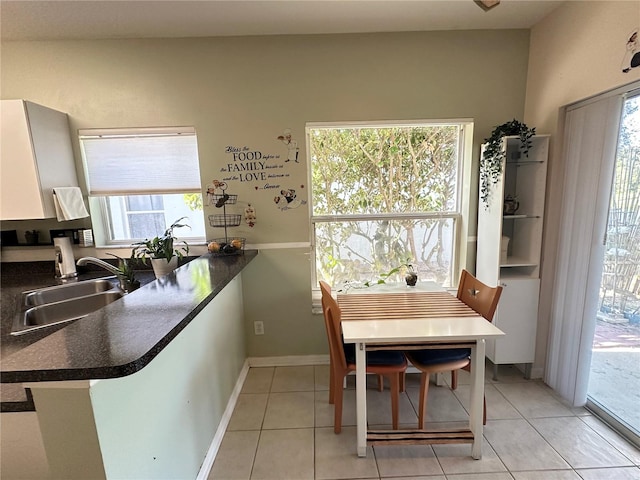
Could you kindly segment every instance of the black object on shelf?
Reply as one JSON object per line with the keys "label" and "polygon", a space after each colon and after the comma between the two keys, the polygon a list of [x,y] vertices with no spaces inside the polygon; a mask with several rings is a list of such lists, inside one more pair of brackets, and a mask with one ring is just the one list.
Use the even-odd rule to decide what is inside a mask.
{"label": "black object on shelf", "polygon": [[78,233],[78,229],[49,229],[51,240],[50,244],[54,244],[53,243],[54,238],[66,237],[70,237],[72,244],[79,244],[80,242]]}
{"label": "black object on shelf", "polygon": [[17,246],[18,244],[17,230],[9,230],[5,231],[0,231],[0,245],[5,246]]}
{"label": "black object on shelf", "polygon": [[39,232],[36,230],[25,231],[25,236],[26,244],[29,245],[38,245],[39,241]]}

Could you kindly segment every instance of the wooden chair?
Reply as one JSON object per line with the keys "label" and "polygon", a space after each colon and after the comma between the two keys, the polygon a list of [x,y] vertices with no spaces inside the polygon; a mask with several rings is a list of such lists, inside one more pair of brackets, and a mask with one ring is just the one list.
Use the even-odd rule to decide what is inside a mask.
{"label": "wooden chair", "polygon": [[[423,429],[426,416],[426,406],[430,375],[450,371],[452,378],[452,389],[457,388],[457,370],[463,368],[470,371],[470,348],[447,348],[439,349],[433,348],[423,350],[409,351],[405,352],[408,359],[421,373],[418,428]],[[502,286],[490,287],[481,282],[467,271],[463,269],[458,287],[457,298],[459,299],[490,322],[495,312],[502,290]],[[486,424],[486,399],[484,401],[483,424]]]}
{"label": "wooden chair", "polygon": [[[341,312],[337,301],[332,297],[329,285],[323,281],[319,281],[322,293],[322,303],[329,345],[331,369],[330,380],[330,403],[334,403],[334,430],[336,434],[341,432],[343,404],[343,382],[346,375],[356,370],[355,359],[355,344],[344,344],[342,337],[341,320]],[[406,371],[407,363],[405,355],[399,351],[374,351],[367,353],[367,359],[366,372],[386,376],[389,380],[391,393],[392,415],[392,421],[393,429],[398,429],[398,420],[400,381],[401,374]]]}
{"label": "wooden chair", "polygon": [[[474,276],[466,270],[463,270],[459,282],[457,294],[457,298],[461,300],[488,321],[492,322],[502,291],[503,287],[499,286],[491,288],[481,282]],[[451,370],[451,387],[454,391],[457,387],[457,370]],[[470,364],[464,367],[464,369],[470,372]],[[476,291],[475,295],[471,294]]]}
{"label": "wooden chair", "polygon": [[[329,403],[334,405],[334,376],[333,357],[330,353],[330,368],[329,391]],[[326,282],[322,282],[325,286],[323,288],[321,284],[322,296],[322,304],[323,316],[326,305],[325,304],[325,295],[331,296],[331,287]],[[378,389],[381,393],[384,389],[383,375],[377,375]],[[400,378],[400,392],[405,392],[405,373],[403,373]],[[329,324],[325,319],[325,324],[328,339],[330,335]]]}

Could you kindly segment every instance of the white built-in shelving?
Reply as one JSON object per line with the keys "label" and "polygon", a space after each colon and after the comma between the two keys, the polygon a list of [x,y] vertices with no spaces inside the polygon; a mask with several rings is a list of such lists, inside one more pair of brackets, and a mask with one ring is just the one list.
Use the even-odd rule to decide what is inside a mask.
{"label": "white built-in shelving", "polygon": [[[506,364],[525,364],[528,373],[535,356],[535,345],[538,315],[538,304],[540,280],[540,267],[549,141],[549,135],[537,135],[532,138],[532,144],[527,156],[522,152],[520,139],[516,136],[503,138],[505,154],[501,176],[496,184],[492,184],[487,204],[479,198],[476,275],[480,280],[490,285],[502,285],[504,289],[493,322],[506,333],[506,337],[487,342],[486,355],[495,365]],[[516,211],[505,215],[505,200],[508,195],[514,196],[519,205]],[[505,255],[504,248],[508,244]]]}

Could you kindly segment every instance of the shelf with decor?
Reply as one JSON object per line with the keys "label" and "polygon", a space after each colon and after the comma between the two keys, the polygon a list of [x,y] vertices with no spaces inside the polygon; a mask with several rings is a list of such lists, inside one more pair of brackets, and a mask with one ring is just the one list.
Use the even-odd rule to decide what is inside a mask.
{"label": "shelf with decor", "polygon": [[[476,275],[482,281],[490,285],[503,285],[503,292],[493,322],[507,334],[507,338],[487,341],[486,355],[495,366],[493,376],[497,375],[497,364],[524,364],[527,377],[534,359],[537,326],[541,255],[549,139],[549,135],[530,135],[525,149],[520,135],[503,136],[500,151],[502,161],[494,181],[480,185],[481,191],[478,207],[478,221]],[[483,159],[488,144],[483,144],[481,154]]]}

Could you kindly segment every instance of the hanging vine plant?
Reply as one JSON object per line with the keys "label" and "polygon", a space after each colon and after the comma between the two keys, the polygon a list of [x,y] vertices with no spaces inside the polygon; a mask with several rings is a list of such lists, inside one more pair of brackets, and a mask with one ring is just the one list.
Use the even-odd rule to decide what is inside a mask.
{"label": "hanging vine plant", "polygon": [[481,199],[487,207],[490,193],[490,187],[497,183],[502,173],[502,164],[504,159],[505,153],[502,142],[503,137],[508,136],[519,136],[521,144],[520,149],[526,157],[532,145],[532,138],[535,134],[535,128],[528,128],[526,124],[520,122],[514,119],[496,127],[489,138],[485,140],[485,149],[480,160],[480,183]]}

